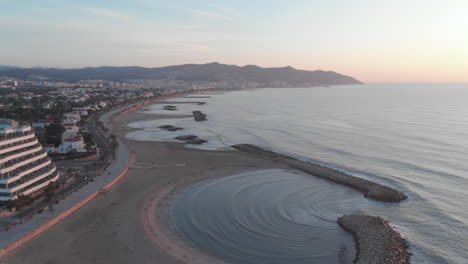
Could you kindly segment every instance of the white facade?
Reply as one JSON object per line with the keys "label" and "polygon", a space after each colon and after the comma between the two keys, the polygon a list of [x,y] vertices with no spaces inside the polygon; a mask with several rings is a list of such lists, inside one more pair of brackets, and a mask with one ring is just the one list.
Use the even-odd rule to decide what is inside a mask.
{"label": "white facade", "polygon": [[73,117],[66,117],[64,116],[62,121],[62,125],[69,124],[76,125],[76,124],[79,120],[77,118]]}
{"label": "white facade", "polygon": [[68,119],[72,120],[73,119],[77,121],[75,122],[79,122],[80,120],[80,116],[79,112],[73,111],[75,112],[65,113],[64,112],[63,117],[64,119]]}
{"label": "white facade", "polygon": [[88,110],[91,110],[87,107],[82,107],[84,108],[73,108],[73,110],[77,112],[82,116],[87,116],[88,114]]}
{"label": "white facade", "polygon": [[50,183],[57,180],[59,176],[57,171],[50,158],[40,144],[32,131],[30,126],[20,126],[12,121],[9,127],[5,125],[0,127],[0,201],[5,201],[16,198],[20,194],[25,195],[29,195],[38,190],[42,189]]}
{"label": "white facade", "polygon": [[68,138],[64,140],[62,144],[58,147],[58,151],[61,153],[78,152],[86,152],[85,145],[83,138],[81,136],[77,136],[77,137]]}
{"label": "white facade", "polygon": [[40,120],[36,122],[34,122],[32,123],[32,127],[35,128],[44,128],[50,125],[51,124],[55,123],[54,122],[53,120]]}
{"label": "white facade", "polygon": [[78,127],[74,125],[68,124],[69,125],[64,125],[65,129],[65,130],[62,134],[62,141],[63,143],[66,139],[76,137],[79,131],[79,129]]}

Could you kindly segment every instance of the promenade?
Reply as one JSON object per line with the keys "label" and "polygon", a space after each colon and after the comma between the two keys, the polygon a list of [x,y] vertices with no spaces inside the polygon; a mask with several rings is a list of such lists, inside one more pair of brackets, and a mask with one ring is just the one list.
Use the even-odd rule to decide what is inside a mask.
{"label": "promenade", "polygon": [[[99,171],[100,175],[95,180],[80,188],[63,199],[60,199],[63,197],[57,197],[59,202],[53,205],[53,211],[45,210],[39,214],[30,215],[30,216],[23,219],[23,223],[17,223],[8,230],[0,230],[0,257],[11,249],[7,247],[16,247],[17,243],[22,243],[22,238],[29,235],[34,231],[56,218],[62,215],[70,209],[81,203],[97,192],[106,190],[100,190],[105,186],[112,182],[117,177],[126,171],[130,162],[131,155],[126,145],[119,141],[119,146],[115,158],[108,169]],[[101,115],[100,120],[107,124],[107,120],[113,115],[129,107],[127,106],[112,110]]]}

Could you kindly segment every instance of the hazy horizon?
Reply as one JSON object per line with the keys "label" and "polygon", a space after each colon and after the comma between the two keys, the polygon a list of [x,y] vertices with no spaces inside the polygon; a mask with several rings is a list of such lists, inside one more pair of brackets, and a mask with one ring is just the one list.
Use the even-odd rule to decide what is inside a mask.
{"label": "hazy horizon", "polygon": [[48,0],[39,2],[32,0],[17,2],[1,0],[0,33],[7,40],[0,43],[0,64],[23,67],[77,68],[103,66],[131,66],[154,67],[183,64],[202,64],[214,61],[241,66],[253,64],[263,67],[283,67],[289,65],[297,69],[333,71],[350,76],[367,83],[386,82],[467,83],[468,76],[468,35],[464,33],[468,27],[468,2],[460,0],[447,1],[442,4],[438,1],[405,1],[377,2],[368,0],[348,1],[336,0],[324,2],[299,0],[295,1],[196,1],[180,0],[169,3],[146,0],[91,1],[85,0],[79,2]]}

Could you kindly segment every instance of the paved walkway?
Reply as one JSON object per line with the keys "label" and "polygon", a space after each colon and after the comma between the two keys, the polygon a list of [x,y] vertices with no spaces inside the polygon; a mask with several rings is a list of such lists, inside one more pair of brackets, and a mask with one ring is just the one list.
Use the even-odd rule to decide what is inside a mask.
{"label": "paved walkway", "polygon": [[[0,249],[6,247],[37,228],[51,220],[73,206],[82,201],[92,194],[97,191],[123,173],[129,166],[131,155],[126,145],[121,142],[119,142],[116,158],[111,165],[106,171],[101,171],[101,175],[97,177],[95,181],[88,184],[79,189],[75,192],[68,196],[63,200],[59,200],[59,203],[53,205],[53,211],[44,211],[40,214],[36,214],[32,218],[24,220],[22,224],[18,224],[14,226],[8,231],[0,230]],[[102,115],[100,120],[105,121],[112,115],[127,107],[121,107],[123,108],[116,109]]]}

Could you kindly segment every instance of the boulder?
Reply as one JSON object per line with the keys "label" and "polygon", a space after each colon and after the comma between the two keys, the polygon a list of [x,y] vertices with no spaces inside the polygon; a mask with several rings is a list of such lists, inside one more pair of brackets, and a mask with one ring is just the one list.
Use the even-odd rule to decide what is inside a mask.
{"label": "boulder", "polygon": [[207,142],[208,141],[201,139],[197,138],[195,139],[186,141],[187,144],[192,144],[199,145]]}
{"label": "boulder", "polygon": [[183,135],[175,137],[175,139],[183,141],[193,140],[198,138],[198,136],[192,135]]}
{"label": "boulder", "polygon": [[193,114],[195,121],[203,121],[207,120],[206,117],[207,115],[202,113],[201,111],[193,111]]}
{"label": "boulder", "polygon": [[337,221],[338,225],[353,236],[356,244],[357,254],[354,263],[359,264],[375,263],[386,264],[409,264],[411,253],[408,252],[408,245],[406,240],[396,231],[390,226],[388,222],[380,217],[374,216],[354,214],[351,214],[340,217]]}

